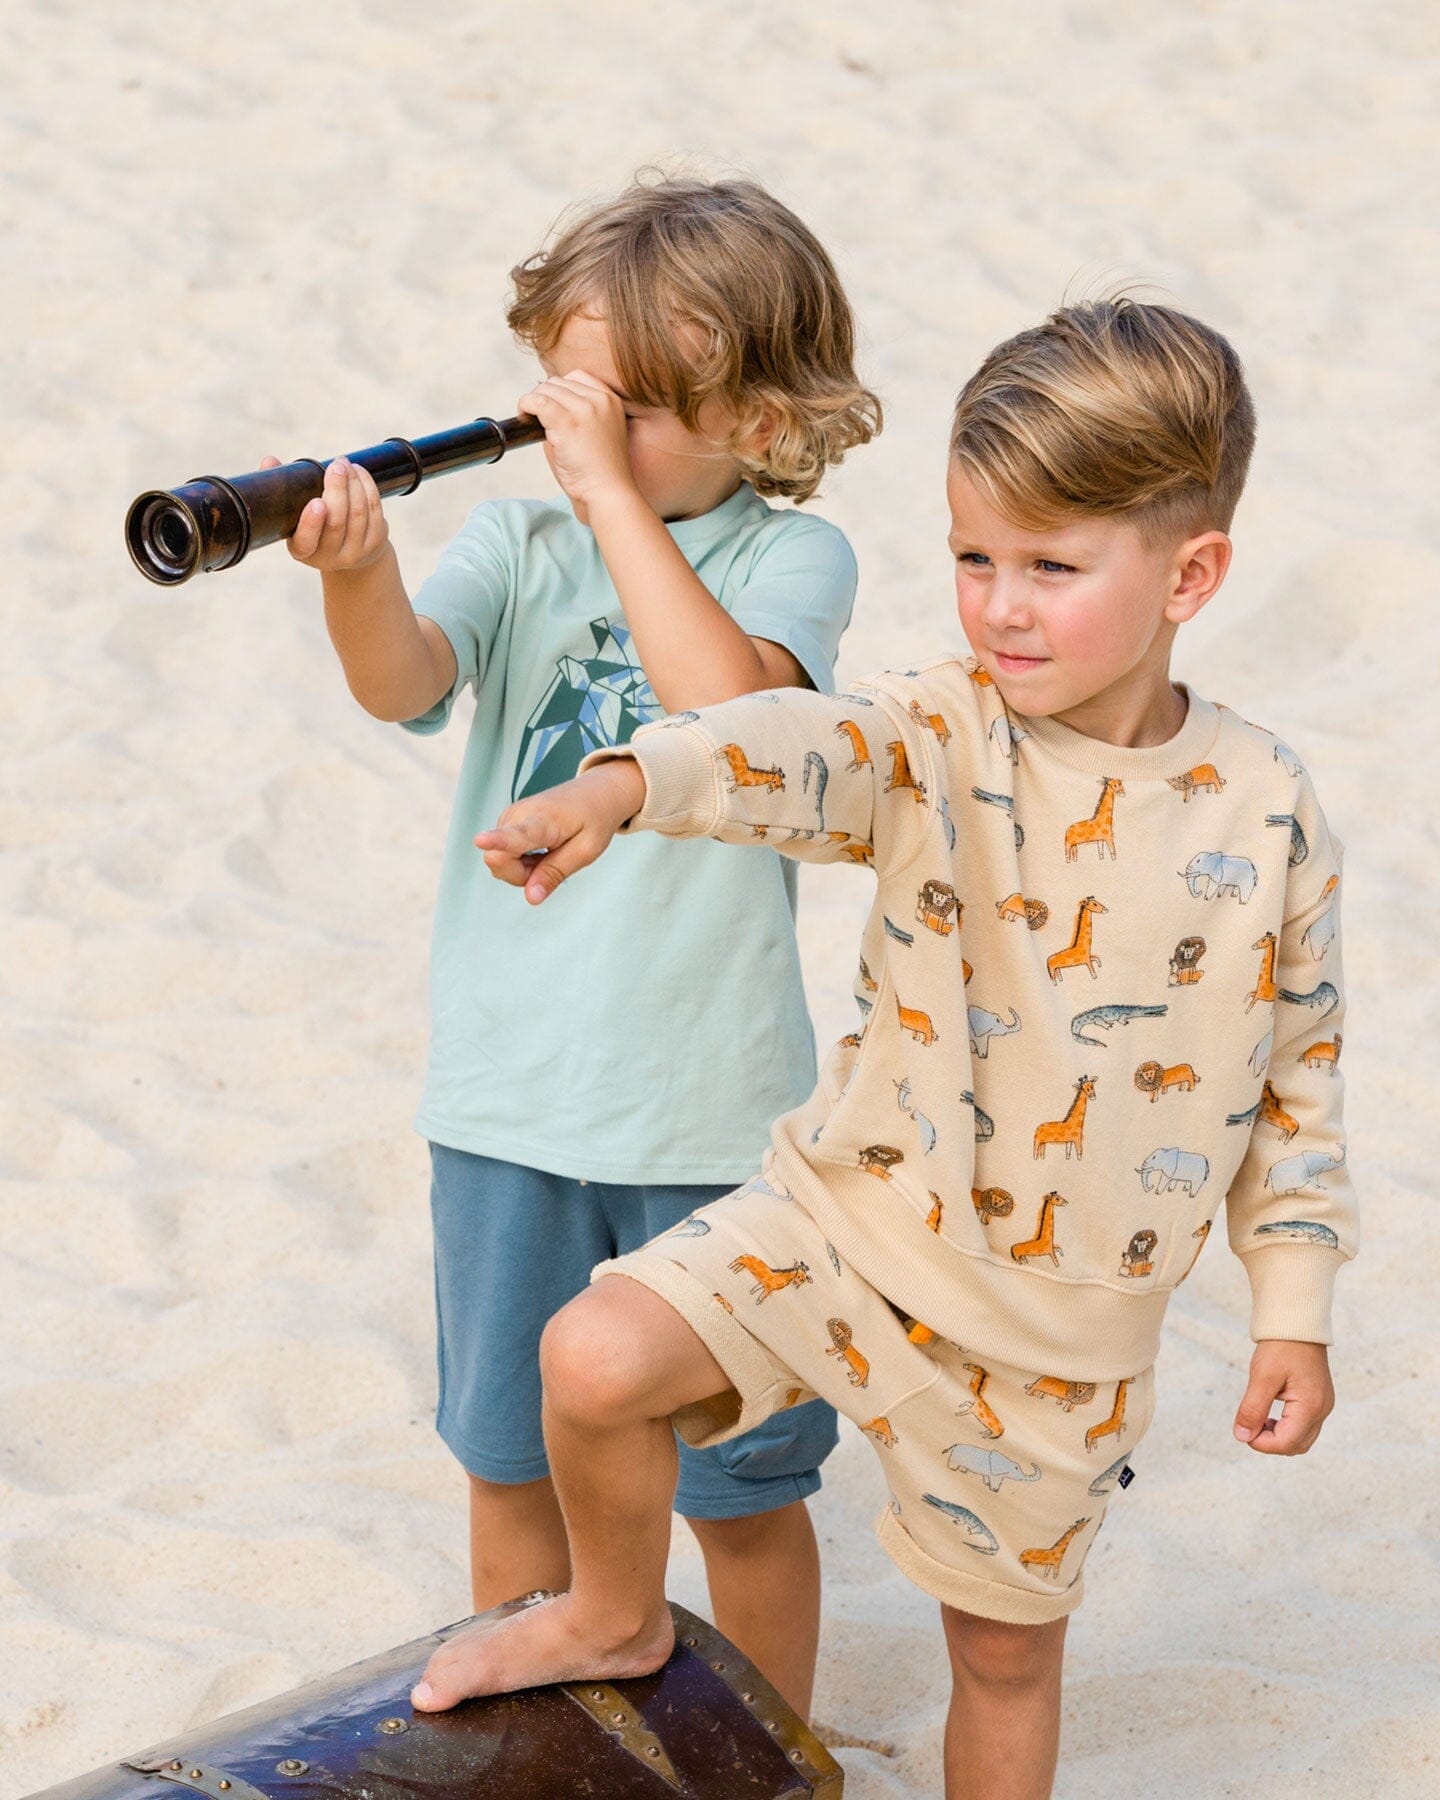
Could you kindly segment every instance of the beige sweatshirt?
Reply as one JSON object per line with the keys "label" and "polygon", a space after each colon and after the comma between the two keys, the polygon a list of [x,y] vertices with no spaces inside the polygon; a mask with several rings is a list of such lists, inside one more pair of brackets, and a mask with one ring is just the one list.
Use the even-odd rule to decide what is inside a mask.
{"label": "beige sweatshirt", "polygon": [[763,1173],[813,1214],[842,1256],[903,1311],[972,1351],[1069,1379],[1117,1379],[1153,1361],[1167,1297],[1192,1268],[1220,1206],[1252,1286],[1252,1337],[1329,1342],[1334,1272],[1356,1249],[1356,1211],[1341,1127],[1340,851],[1295,754],[1268,732],[1190,692],[1183,728],[1161,747],[1119,748],[1046,719],[1010,714],[984,667],[947,656],[830,696],[793,688],[750,696],[646,726],[628,746],[589,757],[634,756],[646,776],[647,800],[627,828],[771,847],[790,857],[868,866],[879,880],[854,983],[860,1028],[833,1046],[811,1099],[775,1123]]}

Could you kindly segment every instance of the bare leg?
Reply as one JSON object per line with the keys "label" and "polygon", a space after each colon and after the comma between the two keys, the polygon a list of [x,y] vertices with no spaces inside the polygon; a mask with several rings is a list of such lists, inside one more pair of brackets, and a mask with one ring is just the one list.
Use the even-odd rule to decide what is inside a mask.
{"label": "bare leg", "polygon": [[696,1334],[668,1304],[639,1283],[614,1275],[587,1290],[552,1319],[542,1342],[546,1444],[556,1490],[569,1534],[573,1575],[569,1592],[492,1626],[461,1632],[435,1653],[411,1699],[420,1710],[444,1710],[466,1697],[582,1678],[614,1679],[651,1672],[665,1661],[673,1647],[673,1627],[663,1591],[678,1461],[669,1415],[679,1406],[725,1392],[729,1380]]}
{"label": "bare leg", "polygon": [[820,1562],[807,1504],[800,1499],[777,1509],[737,1520],[689,1520],[704,1553],[716,1626],[765,1675],[802,1719],[809,1718],[818,1646],[820,1610]]}
{"label": "bare leg", "polygon": [[564,1591],[570,1580],[569,1556],[563,1517],[549,1477],[514,1485],[492,1483],[469,1475],[471,1584],[474,1611],[478,1613],[537,1589]]}
{"label": "bare leg", "polygon": [[1047,1800],[1052,1793],[1059,1748],[1061,1677],[1066,1619],[1039,1626],[1014,1625],[985,1619],[942,1606],[942,1619],[951,1660],[953,1687],[945,1738],[945,1800]]}

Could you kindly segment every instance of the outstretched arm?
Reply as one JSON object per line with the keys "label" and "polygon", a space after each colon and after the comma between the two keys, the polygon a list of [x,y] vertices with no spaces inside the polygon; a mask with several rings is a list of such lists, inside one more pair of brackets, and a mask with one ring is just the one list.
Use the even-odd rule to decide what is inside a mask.
{"label": "outstretched arm", "polygon": [[734,844],[764,844],[796,859],[872,865],[902,861],[921,844],[935,805],[939,768],[902,702],[873,683],[859,683],[849,692],[829,696],[798,689],[756,694],[645,726],[629,744],[591,753],[575,780],[508,807],[494,827],[474,839],[496,876],[524,888],[532,904],[543,900],[564,878],[600,855],[617,830],[651,829],[672,837],[710,837]]}
{"label": "outstretched arm", "polygon": [[[425,713],[454,686],[458,665],[448,639],[435,621],[414,614],[402,580],[378,490],[368,472],[338,457],[326,469],[323,495],[307,504],[289,542],[290,556],[321,573],[327,629],[355,699],[375,717],[389,721],[409,720]],[[277,466],[278,458],[266,456],[261,467]]]}

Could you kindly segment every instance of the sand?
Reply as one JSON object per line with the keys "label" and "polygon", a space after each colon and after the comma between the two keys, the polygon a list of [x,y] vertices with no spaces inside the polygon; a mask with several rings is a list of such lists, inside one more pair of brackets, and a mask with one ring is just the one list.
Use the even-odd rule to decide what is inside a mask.
{"label": "sand", "polygon": [[[821,509],[852,535],[864,583],[842,675],[953,644],[941,492],[944,425],[953,389],[983,351],[1078,284],[1142,276],[1233,335],[1249,366],[1263,427],[1232,580],[1182,642],[1177,672],[1292,741],[1312,767],[1347,852],[1351,1157],[1368,1214],[1365,1252],[1339,1284],[1336,1414],[1309,1458],[1262,1460],[1230,1439],[1248,1353],[1242,1271],[1217,1244],[1169,1314],[1158,1425],[1090,1563],[1090,1597],[1072,1625],[1060,1796],[1402,1796],[1437,1791],[1435,1223],[1430,1179],[1437,1013],[1434,926],[1440,523],[1434,498],[1437,243],[1423,190],[1435,154],[1436,24],[1420,5],[1070,4],[544,5],[308,8],[13,2],[2,11],[5,442],[0,1149],[0,1800],[23,1794],[465,1613],[461,1487],[435,1435],[424,1149],[409,1129],[422,1055],[428,915],[461,732],[423,743],[370,721],[349,701],[318,617],[318,584],[277,549],[170,594],[141,583],[122,555],[120,517],[137,489],[507,411],[529,377],[500,320],[506,272],[565,204],[676,153],[770,182],[832,247],[864,323],[863,366],[890,408],[887,434],[829,480]],[[935,1794],[946,1684],[933,1607],[894,1574],[869,1537],[880,1486],[869,1447],[848,1430],[816,1508],[828,1579],[818,1716],[882,1747],[843,1749],[851,1800]],[[802,942],[822,1038],[851,1028],[847,985],[867,879],[833,869],[805,872]],[[536,457],[437,483],[390,511],[404,568],[417,580],[475,498],[546,490]],[[679,1528],[672,1591],[701,1605],[699,1554]]]}

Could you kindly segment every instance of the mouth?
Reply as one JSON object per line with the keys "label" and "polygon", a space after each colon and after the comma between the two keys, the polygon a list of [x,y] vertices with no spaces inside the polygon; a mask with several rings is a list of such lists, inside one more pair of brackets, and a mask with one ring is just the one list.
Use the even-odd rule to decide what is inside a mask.
{"label": "mouth", "polygon": [[997,650],[993,654],[991,660],[1000,671],[1007,674],[1019,674],[1042,666],[1048,659],[1041,657],[1031,657],[1008,654]]}

